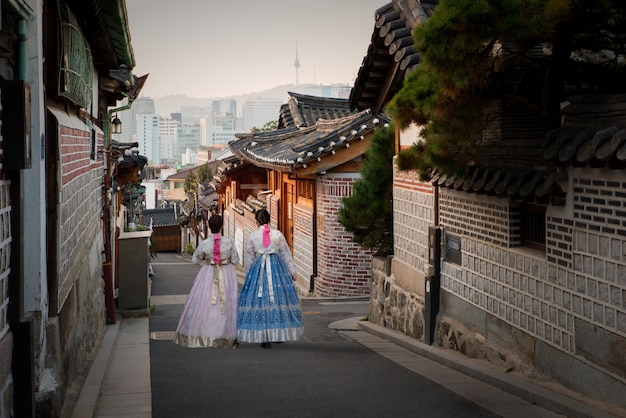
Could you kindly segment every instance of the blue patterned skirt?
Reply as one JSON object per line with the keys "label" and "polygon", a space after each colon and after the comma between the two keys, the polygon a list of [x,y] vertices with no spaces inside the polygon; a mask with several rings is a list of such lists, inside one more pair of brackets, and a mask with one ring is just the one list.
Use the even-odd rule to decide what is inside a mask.
{"label": "blue patterned skirt", "polygon": [[257,257],[248,271],[244,284],[239,296],[237,326],[237,336],[238,342],[248,342],[255,343],[293,341],[298,339],[303,335],[304,327],[302,312],[297,292],[290,275],[279,254],[268,254],[264,257],[269,257],[271,268],[271,277],[268,281],[267,266],[263,261],[264,256]]}

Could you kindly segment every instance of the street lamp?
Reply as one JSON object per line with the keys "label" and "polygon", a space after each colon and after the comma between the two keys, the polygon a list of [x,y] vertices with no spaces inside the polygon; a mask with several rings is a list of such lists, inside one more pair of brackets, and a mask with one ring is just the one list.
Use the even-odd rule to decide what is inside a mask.
{"label": "street lamp", "polygon": [[116,113],[114,117],[111,121],[112,128],[111,133],[114,134],[121,134],[122,132],[122,124],[121,120],[117,117]]}

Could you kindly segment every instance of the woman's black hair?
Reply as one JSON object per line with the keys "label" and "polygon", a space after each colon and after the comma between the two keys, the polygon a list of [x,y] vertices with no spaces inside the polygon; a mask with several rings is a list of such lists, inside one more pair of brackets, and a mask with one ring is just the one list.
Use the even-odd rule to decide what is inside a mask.
{"label": "woman's black hair", "polygon": [[260,209],[256,211],[255,216],[256,221],[261,225],[269,224],[270,222],[270,216],[269,212],[265,209]]}
{"label": "woman's black hair", "polygon": [[210,229],[212,233],[219,233],[223,225],[223,220],[221,216],[216,214],[211,216],[208,222],[209,226],[209,230]]}

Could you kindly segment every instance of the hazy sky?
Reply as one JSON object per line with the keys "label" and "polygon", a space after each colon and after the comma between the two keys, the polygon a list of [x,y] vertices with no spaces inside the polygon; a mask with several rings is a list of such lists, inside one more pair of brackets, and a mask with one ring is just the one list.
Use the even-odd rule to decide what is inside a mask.
{"label": "hazy sky", "polygon": [[136,76],[150,74],[140,96],[157,98],[172,94],[182,94],[198,98],[214,98],[255,92],[296,82],[296,70],[294,66],[297,45],[300,66],[298,72],[299,83],[314,83],[323,84],[344,83],[353,84],[370,42],[375,22],[375,11],[390,0],[160,0],[126,0],[132,44],[136,62],[133,72]]}

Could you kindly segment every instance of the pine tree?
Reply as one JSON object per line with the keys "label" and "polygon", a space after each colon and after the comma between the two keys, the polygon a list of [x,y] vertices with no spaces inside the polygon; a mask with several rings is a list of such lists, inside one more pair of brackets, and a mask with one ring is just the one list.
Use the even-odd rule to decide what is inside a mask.
{"label": "pine tree", "polygon": [[200,182],[207,182],[211,181],[213,177],[213,173],[212,173],[208,163],[207,163],[198,167],[196,174]]}
{"label": "pine tree", "polygon": [[366,152],[366,157],[360,171],[362,177],[354,184],[352,196],[343,199],[343,205],[339,212],[339,220],[346,230],[353,234],[353,240],[365,248],[375,250],[377,255],[388,255],[393,253],[392,193],[393,183],[393,168],[392,159],[394,155],[394,141],[395,133],[394,128],[392,126],[376,130]]}
{"label": "pine tree", "polygon": [[197,192],[198,192],[198,185],[199,183],[198,176],[191,170],[187,175],[184,182],[184,190],[187,195],[192,195]]}
{"label": "pine tree", "polygon": [[[420,54],[420,64],[408,77],[402,89],[392,100],[387,109],[396,124],[402,128],[414,123],[423,126],[424,141],[397,156],[399,169],[417,169],[424,179],[435,169],[445,174],[464,175],[477,159],[482,132],[486,123],[484,109],[492,99],[521,104],[534,111],[538,118],[545,118],[549,127],[560,124],[560,104],[570,93],[617,93],[626,91],[625,51],[626,47],[626,3],[612,0],[441,0],[430,19],[414,30],[415,45]],[[504,75],[515,75],[514,81],[504,81]]]}

